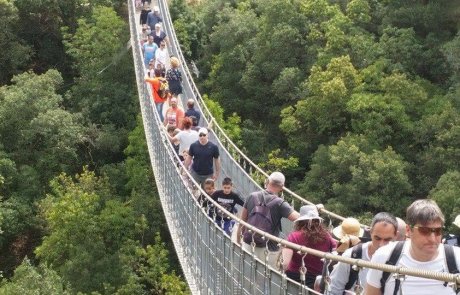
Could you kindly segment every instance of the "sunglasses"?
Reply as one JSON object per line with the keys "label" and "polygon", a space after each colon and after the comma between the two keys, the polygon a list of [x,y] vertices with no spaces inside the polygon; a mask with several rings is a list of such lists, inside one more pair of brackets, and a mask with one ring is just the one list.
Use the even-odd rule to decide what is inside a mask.
{"label": "sunglasses", "polygon": [[201,133],[200,132],[199,137],[205,137],[207,135],[203,133]]}
{"label": "sunglasses", "polygon": [[436,237],[437,236],[441,236],[443,231],[443,228],[441,227],[433,228],[421,226],[412,226],[412,228],[416,228],[419,232],[421,234],[427,236],[431,235],[431,233],[434,233]]}

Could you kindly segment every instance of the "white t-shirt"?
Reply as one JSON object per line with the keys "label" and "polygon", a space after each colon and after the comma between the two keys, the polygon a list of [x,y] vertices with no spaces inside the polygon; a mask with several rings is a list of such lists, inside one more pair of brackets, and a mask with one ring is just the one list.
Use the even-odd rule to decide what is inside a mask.
{"label": "white t-shirt", "polygon": [[155,51],[155,68],[157,68],[157,66],[159,63],[164,67],[166,67],[166,65],[168,58],[168,52],[164,47],[162,50],[161,46],[159,49]]}
{"label": "white t-shirt", "polygon": [[[345,290],[345,287],[349,279],[350,269],[350,265],[345,263],[339,262],[334,268],[330,276],[331,282],[329,290],[329,294],[334,295],[342,295]],[[364,289],[366,282],[366,278],[368,269],[364,268],[359,271],[358,278],[360,280],[360,284]],[[362,256],[361,260],[370,261],[368,250],[369,245],[371,242],[366,243],[362,244]],[[351,258],[352,248],[348,248],[342,255],[344,257]]]}
{"label": "white t-shirt", "polygon": [[[423,278],[408,276],[406,276],[404,281],[401,281],[402,294],[407,295],[445,295],[456,294],[450,286],[444,286],[444,282]],[[442,272],[449,272],[445,260],[445,253],[443,244],[439,245],[437,257],[433,261],[423,262],[417,261],[412,258],[409,251],[411,241],[406,241],[399,260],[396,266],[402,266],[408,268],[431,271]],[[381,263],[385,264],[397,242],[393,242],[377,250],[371,261],[377,263]],[[381,285],[380,280],[382,276],[382,271],[370,269],[368,273],[367,280],[368,284],[376,288],[380,289]],[[385,287],[384,295],[393,295],[395,283],[394,277],[390,274]],[[460,265],[460,248],[454,246],[454,251],[457,265]]]}
{"label": "white t-shirt", "polygon": [[187,130],[182,130],[175,136],[179,141],[180,146],[179,147],[179,155],[182,155],[183,150],[188,150],[191,144],[197,141],[199,138],[198,132],[194,130],[190,130],[186,131]]}

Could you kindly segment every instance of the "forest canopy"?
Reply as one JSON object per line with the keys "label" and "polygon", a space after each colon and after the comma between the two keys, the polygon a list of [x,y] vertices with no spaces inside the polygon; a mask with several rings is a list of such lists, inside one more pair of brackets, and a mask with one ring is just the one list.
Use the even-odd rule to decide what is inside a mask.
{"label": "forest canopy", "polygon": [[188,287],[180,275],[181,270],[174,252],[167,251],[172,245],[153,178],[139,107],[132,56],[126,45],[130,41],[126,2],[121,0],[71,1],[0,0],[0,20],[2,27],[0,36],[0,150],[0,294],[187,294]]}

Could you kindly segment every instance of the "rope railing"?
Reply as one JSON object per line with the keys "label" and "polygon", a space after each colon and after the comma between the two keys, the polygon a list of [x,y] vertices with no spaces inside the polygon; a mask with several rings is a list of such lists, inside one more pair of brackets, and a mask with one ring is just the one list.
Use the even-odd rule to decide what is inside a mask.
{"label": "rope railing", "polygon": [[[266,294],[267,290],[279,290],[279,294],[297,294],[306,288],[290,280],[275,270],[267,267],[266,263],[255,258],[254,253],[247,253],[233,243],[230,239],[208,214],[196,198],[197,194],[204,196],[207,202],[223,212],[251,232],[261,234],[267,241],[272,240],[280,245],[308,255],[312,255],[357,266],[359,268],[370,268],[405,275],[427,278],[452,283],[454,287],[460,287],[460,276],[454,274],[403,268],[335,255],[298,245],[264,232],[245,222],[210,198],[187,172],[184,179],[182,171],[187,171],[180,162],[168,139],[162,131],[159,116],[151,101],[151,89],[144,82],[145,71],[140,46],[138,27],[136,22],[134,1],[128,1],[132,48],[141,110],[150,158],[163,209],[179,260],[192,293],[229,294],[242,294],[246,292],[253,294]],[[250,272],[254,277],[264,278],[263,284],[248,280],[246,274]],[[317,294],[313,291],[308,289],[310,293]]]}

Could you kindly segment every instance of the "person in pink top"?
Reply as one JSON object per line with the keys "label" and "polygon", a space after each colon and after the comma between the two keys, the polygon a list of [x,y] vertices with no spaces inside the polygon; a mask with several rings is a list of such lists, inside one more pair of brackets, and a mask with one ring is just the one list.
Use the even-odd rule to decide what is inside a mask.
{"label": "person in pink top", "polygon": [[[300,208],[300,215],[294,222],[294,231],[290,233],[287,239],[289,241],[310,248],[325,252],[332,252],[337,246],[336,242],[329,233],[326,228],[322,223],[323,219],[319,215],[316,205],[307,205]],[[302,258],[305,254],[300,254],[289,248],[284,248],[282,253],[283,257],[283,266],[288,277],[296,281],[301,282],[300,274],[302,266]],[[305,283],[309,288],[313,289],[314,283],[317,275],[321,275],[323,267],[323,263],[320,257],[312,255],[306,255],[304,259],[304,264],[306,268],[306,272]]]}
{"label": "person in pink top", "polygon": [[167,126],[174,126],[182,130],[183,128],[183,120],[185,116],[184,110],[180,107],[178,106],[177,97],[173,96],[170,100],[170,107],[166,112],[166,113],[164,117],[164,125]]}

